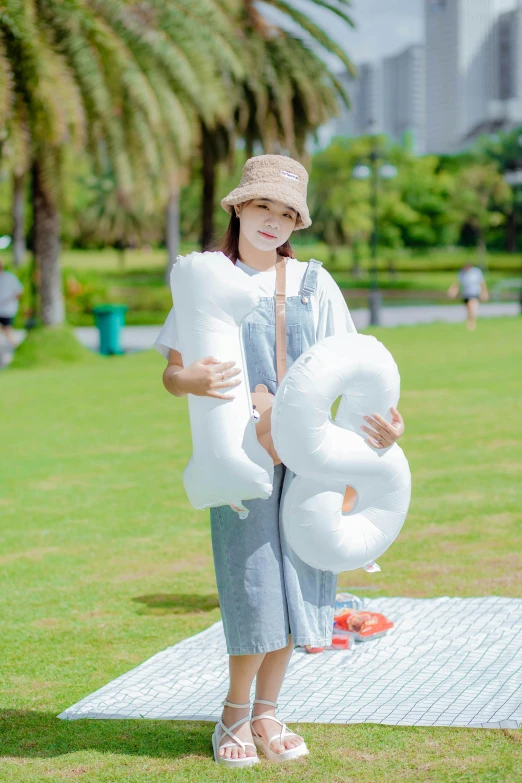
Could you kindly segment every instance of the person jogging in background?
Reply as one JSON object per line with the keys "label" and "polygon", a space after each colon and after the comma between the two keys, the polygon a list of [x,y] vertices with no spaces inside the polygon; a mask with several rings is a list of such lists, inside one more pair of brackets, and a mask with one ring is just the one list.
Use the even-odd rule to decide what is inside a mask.
{"label": "person jogging in background", "polygon": [[484,302],[489,299],[489,295],[484,276],[480,268],[474,266],[468,261],[458,273],[458,280],[449,287],[448,292],[448,296],[452,298],[456,298],[460,290],[461,297],[467,308],[467,316],[466,325],[469,330],[475,330],[476,326],[476,320],[478,315],[479,299]]}
{"label": "person jogging in background", "polygon": [[3,262],[0,256],[0,330],[10,346],[14,350],[16,343],[12,327],[13,320],[18,311],[19,305],[19,300],[25,288],[14,274],[6,270]]}

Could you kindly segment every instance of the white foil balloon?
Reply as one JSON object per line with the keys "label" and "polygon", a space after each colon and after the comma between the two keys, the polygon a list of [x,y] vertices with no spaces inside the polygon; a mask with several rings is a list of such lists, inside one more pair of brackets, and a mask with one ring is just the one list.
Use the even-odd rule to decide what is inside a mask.
{"label": "white foil balloon", "polygon": [[242,321],[257,305],[259,295],[251,278],[238,268],[221,252],[195,252],[185,256],[178,256],[171,273],[171,283],[180,348],[184,366],[210,355],[221,361],[235,361],[234,367],[241,369],[239,386],[223,388],[223,393],[236,395],[232,401],[206,396],[187,395],[192,435],[193,454],[183,474],[183,481],[190,503],[198,509],[229,504],[241,509],[240,518],[247,518],[248,511],[241,501],[271,496],[273,486],[273,460],[258,441],[256,431],[240,326]]}
{"label": "white foil balloon", "polygon": [[[284,464],[296,474],[283,501],[282,521],[290,546],[304,562],[316,568],[337,573],[366,566],[387,550],[399,533],[407,515],[411,494],[411,475],[405,455],[396,443],[385,449],[374,448],[365,441],[366,435],[360,428],[364,416],[376,412],[391,422],[390,406],[397,407],[400,388],[400,378],[396,363],[386,347],[373,336],[346,333],[329,337],[313,345],[291,365],[277,390],[272,411],[272,435],[276,451]],[[340,395],[342,399],[334,422],[331,416],[331,406]],[[350,505],[345,499],[352,491],[356,491],[356,501],[349,511],[342,510]]]}

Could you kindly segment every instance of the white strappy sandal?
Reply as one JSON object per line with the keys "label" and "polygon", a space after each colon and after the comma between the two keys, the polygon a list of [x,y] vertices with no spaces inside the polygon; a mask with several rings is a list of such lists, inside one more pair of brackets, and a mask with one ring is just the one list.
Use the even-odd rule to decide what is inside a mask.
{"label": "white strappy sandal", "polygon": [[[282,727],[280,732],[271,737],[267,742],[252,729],[253,740],[256,745],[270,760],[280,761],[292,760],[310,753],[304,741],[298,746],[284,750],[279,753],[274,751],[270,748],[270,744],[277,739],[280,743],[284,745],[284,737],[290,735],[299,736],[289,730],[283,722],[273,716],[264,713],[251,718],[251,724],[256,720],[263,718],[272,720],[276,722]],[[278,708],[277,703],[261,699],[255,699],[254,703],[262,703]]]}
{"label": "white strappy sandal", "polygon": [[[254,743],[248,742],[244,742],[233,733],[233,729],[250,720],[250,716],[248,714],[229,727],[226,727],[221,718],[215,726],[214,732],[212,736],[212,742],[215,761],[229,767],[241,767],[250,766],[260,762],[257,752],[255,756],[246,756],[243,758],[226,758],[219,755],[219,749],[234,746],[239,746],[245,751],[247,745],[251,745],[255,747]],[[223,705],[238,708],[245,708],[250,707],[250,702],[246,704],[234,704],[225,699],[222,703]],[[220,746],[220,741],[224,734],[228,734],[234,742],[225,743]]]}

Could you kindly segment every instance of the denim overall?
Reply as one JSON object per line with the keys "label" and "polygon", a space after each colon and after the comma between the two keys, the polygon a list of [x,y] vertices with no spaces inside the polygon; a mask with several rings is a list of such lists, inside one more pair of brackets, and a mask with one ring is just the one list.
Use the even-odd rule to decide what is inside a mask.
{"label": "denim overall", "polygon": [[[304,563],[288,545],[281,522],[280,511],[283,499],[295,474],[282,464],[274,467],[273,493],[269,498],[244,501],[250,515],[243,521],[229,505],[210,508],[211,535],[218,592],[228,655],[263,653],[286,647],[290,633],[294,645],[328,646],[331,642],[337,579],[337,574],[316,569]],[[251,393],[257,384],[265,384],[274,395],[277,387],[275,347],[275,296],[260,298],[255,310],[244,319],[241,327]],[[320,262],[311,259],[306,269],[299,294],[286,299],[287,368],[315,342],[315,329],[310,297],[315,295]]]}

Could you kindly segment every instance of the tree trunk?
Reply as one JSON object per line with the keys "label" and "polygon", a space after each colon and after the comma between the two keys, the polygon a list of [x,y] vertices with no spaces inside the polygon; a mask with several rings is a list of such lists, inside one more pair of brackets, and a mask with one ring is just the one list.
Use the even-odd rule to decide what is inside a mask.
{"label": "tree trunk", "polygon": [[32,193],[34,220],[34,250],[38,269],[40,270],[40,312],[42,323],[47,326],[55,326],[63,323],[65,318],[65,312],[59,256],[60,252],[60,222],[56,196],[52,193],[48,183],[44,178],[44,161],[40,158],[33,163],[32,170]]}
{"label": "tree trunk", "polygon": [[170,284],[170,276],[173,265],[179,252],[180,240],[180,188],[177,182],[171,185],[166,213],[166,240],[168,255],[168,260],[165,272],[165,282],[168,287]]}
{"label": "tree trunk", "polygon": [[214,232],[214,202],[216,178],[216,165],[212,135],[203,124],[202,131],[202,167],[203,185],[202,208],[202,230],[200,240],[201,250],[204,251],[209,247],[213,240]]}
{"label": "tree trunk", "polygon": [[337,251],[336,242],[336,236],[335,227],[331,221],[327,221],[325,227],[324,234],[328,249],[328,266],[333,267],[336,262]]}
{"label": "tree trunk", "polygon": [[479,265],[482,271],[487,271],[487,250],[484,231],[482,229],[478,229],[477,244],[477,248],[479,260]]}
{"label": "tree trunk", "polygon": [[13,262],[15,267],[18,268],[22,266],[26,252],[25,231],[25,174],[19,175],[14,173],[13,178],[13,192],[12,213],[13,235]]}
{"label": "tree trunk", "polygon": [[41,318],[39,311],[41,303],[39,300],[40,280],[40,272],[34,250],[31,255],[30,270],[30,312],[29,317],[26,323],[26,328],[34,328],[38,323]]}
{"label": "tree trunk", "polygon": [[508,215],[508,219],[506,225],[506,248],[507,252],[512,253],[516,253],[516,213],[514,208],[513,211]]}
{"label": "tree trunk", "polygon": [[351,276],[356,280],[360,280],[362,272],[361,267],[359,255],[359,250],[356,240],[352,244],[352,255]]}

